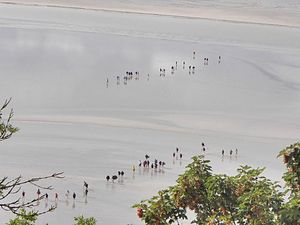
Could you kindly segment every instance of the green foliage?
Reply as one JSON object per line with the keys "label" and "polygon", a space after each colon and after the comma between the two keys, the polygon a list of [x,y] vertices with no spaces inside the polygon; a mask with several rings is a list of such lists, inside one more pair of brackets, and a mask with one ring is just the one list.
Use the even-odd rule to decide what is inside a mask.
{"label": "green foliage", "polygon": [[278,157],[283,157],[283,160],[286,165],[287,170],[284,174],[283,178],[286,182],[287,194],[289,194],[287,203],[283,204],[280,215],[281,224],[287,225],[294,224],[300,224],[300,143],[296,143],[291,145],[283,150],[279,153]]}
{"label": "green foliage", "polygon": [[11,99],[5,101],[2,107],[0,107],[0,141],[2,141],[10,138],[12,135],[13,134],[18,131],[18,128],[15,127],[10,123],[13,116],[13,110],[10,111],[6,119],[4,118],[3,117],[3,112],[7,107],[11,100]]}
{"label": "green foliage", "polygon": [[[264,168],[252,168],[248,166],[241,166],[237,171],[237,175],[233,176],[211,174],[213,173],[208,160],[204,160],[204,156],[194,156],[192,163],[188,165],[184,174],[180,175],[175,185],[165,190],[161,191],[155,196],[148,200],[144,200],[133,206],[137,211],[138,216],[148,225],[167,225],[175,223],[179,224],[179,219],[187,219],[187,211],[192,211],[194,214],[193,223],[201,225],[227,224],[252,225],[273,225],[277,224],[288,225],[293,225],[300,224],[300,195],[299,193],[300,147],[299,143],[291,146],[282,151],[278,156],[284,156],[288,170],[283,177],[286,182],[287,191],[281,192],[280,187],[277,182],[273,182],[262,175]],[[284,202],[284,194],[290,193],[288,202]]]}
{"label": "green foliage", "polygon": [[78,216],[80,217],[76,217],[74,218],[75,224],[73,225],[96,225],[96,221],[94,217],[85,218],[82,216]]}
{"label": "green foliage", "polygon": [[34,212],[28,212],[28,213],[23,209],[21,209],[19,214],[16,218],[9,221],[10,222],[6,224],[9,225],[34,225],[37,219],[37,214]]}

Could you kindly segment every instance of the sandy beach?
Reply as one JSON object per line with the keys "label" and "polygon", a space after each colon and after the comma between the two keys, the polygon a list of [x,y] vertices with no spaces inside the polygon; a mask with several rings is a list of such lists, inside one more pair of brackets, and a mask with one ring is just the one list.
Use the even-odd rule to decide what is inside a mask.
{"label": "sandy beach", "polygon": [[[299,140],[300,128],[300,51],[299,6],[296,1],[278,2],[278,9],[270,8],[267,1],[262,5],[245,7],[245,17],[241,19],[241,8],[234,0],[227,4],[215,0],[216,7],[203,4],[198,5],[223,12],[214,17],[200,13],[193,7],[172,5],[164,8],[158,0],[149,5],[131,1],[129,5],[121,1],[85,1],[84,6],[82,1],[43,1],[44,7],[36,1],[13,1],[7,0],[0,3],[0,39],[1,101],[11,97],[15,114],[14,123],[21,129],[15,136],[1,144],[0,172],[2,176],[16,176],[21,174],[27,177],[47,174],[58,171],[64,171],[66,178],[61,181],[53,181],[54,190],[50,193],[50,203],[54,204],[54,192],[59,193],[59,201],[54,212],[40,217],[37,224],[60,224],[71,225],[75,215],[94,216],[100,224],[116,225],[131,224],[141,224],[130,205],[153,195],[159,190],[175,183],[176,178],[195,154],[203,154],[201,143],[207,144],[206,157],[211,160],[215,172],[234,174],[237,167],[241,164],[267,167],[265,174],[275,180],[281,181],[283,166],[276,156],[279,150],[290,144]],[[152,161],[156,158],[167,163],[164,169],[156,170],[138,168],[134,174],[130,168],[143,159],[145,154],[149,154]],[[114,175],[119,169],[125,172],[124,178],[114,183],[105,181],[105,175]],[[78,197],[75,202],[65,199],[66,190],[77,193]],[[13,215],[0,211],[0,224],[6,223]],[[124,82],[126,71],[139,72],[139,76]],[[90,191],[87,199],[83,195],[83,180],[90,184]],[[177,146],[183,154],[182,160],[172,158],[172,154]],[[36,189],[29,186],[24,189],[29,196],[35,196]],[[239,148],[239,155],[229,156],[229,150]],[[37,209],[49,207],[42,201]],[[222,148],[226,151],[225,158],[220,157]],[[160,71],[163,67],[166,71],[162,77]],[[282,17],[270,16],[280,12]],[[233,13],[231,19],[226,13]],[[205,65],[204,58],[210,61]]]}

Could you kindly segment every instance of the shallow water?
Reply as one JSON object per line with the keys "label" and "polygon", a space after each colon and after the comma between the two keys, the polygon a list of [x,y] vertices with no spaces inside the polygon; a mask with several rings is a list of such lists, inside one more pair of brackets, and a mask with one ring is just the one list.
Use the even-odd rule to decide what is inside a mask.
{"label": "shallow water", "polygon": [[[299,30],[280,27],[236,24],[197,20],[104,12],[100,13],[68,10],[27,8],[6,6],[0,9],[2,14],[0,33],[0,58],[1,98],[13,98],[11,105],[15,111],[15,122],[21,130],[11,139],[1,143],[1,156],[0,171],[3,176],[16,176],[22,173],[25,177],[43,175],[57,171],[64,171],[66,178],[60,181],[50,181],[56,189],[50,193],[50,203],[54,204],[54,193],[58,191],[60,200],[56,212],[41,217],[38,224],[72,224],[73,217],[82,214],[96,217],[100,224],[140,224],[130,206],[142,199],[150,197],[160,189],[172,185],[192,156],[203,152],[200,146],[203,140],[207,146],[206,157],[211,159],[216,172],[233,174],[238,165],[267,166],[266,174],[274,180],[279,180],[284,169],[276,155],[281,148],[298,140],[300,131],[300,94],[299,61],[300,57],[298,40]],[[133,174],[130,168],[147,154],[167,163],[163,172],[139,169]],[[140,71],[139,79],[117,84],[116,76],[124,76],[126,71]],[[124,180],[113,183],[105,181],[105,176],[115,174],[119,170],[125,170]],[[71,198],[67,203],[64,195],[67,189],[78,194],[74,207]],[[82,196],[83,180],[89,182],[91,190],[87,199]],[[172,153],[178,145],[184,156],[183,160],[173,160]],[[25,186],[28,196],[34,196],[37,189]],[[6,222],[11,215],[1,212],[0,223]],[[178,23],[184,24],[185,36],[175,27]],[[239,155],[230,157],[228,151],[239,148]],[[159,68],[166,68],[166,77],[159,76]],[[178,61],[178,67],[172,75],[170,68]],[[189,74],[188,65],[195,66],[195,73]],[[20,12],[31,17],[22,21]],[[204,66],[203,57],[209,57],[209,64]],[[221,157],[221,148],[226,149],[226,157]],[[143,23],[135,24],[131,23],[142,19]],[[41,209],[46,206],[43,200],[40,204]],[[194,60],[192,51],[197,51]],[[181,67],[184,60],[187,67]],[[220,28],[224,35],[219,36]],[[218,62],[220,54],[223,58]]]}

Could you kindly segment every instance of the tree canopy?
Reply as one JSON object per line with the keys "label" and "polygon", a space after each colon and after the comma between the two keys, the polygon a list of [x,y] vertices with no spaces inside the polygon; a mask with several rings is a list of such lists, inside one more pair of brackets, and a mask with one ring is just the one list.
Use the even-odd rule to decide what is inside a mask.
{"label": "tree canopy", "polygon": [[[24,179],[21,175],[17,177],[11,178],[7,177],[0,178],[0,206],[3,210],[10,211],[17,215],[16,221],[22,225],[21,221],[25,221],[26,219],[31,222],[35,221],[36,216],[49,212],[55,209],[55,207],[51,206],[43,212],[36,211],[27,213],[23,210],[26,208],[32,208],[37,202],[45,197],[45,195],[42,195],[36,198],[30,199],[26,201],[22,201],[18,194],[23,186],[28,184],[42,189],[52,190],[52,186],[43,186],[39,185],[39,181],[48,179],[57,178],[63,178],[62,172],[59,173],[54,173],[50,175],[45,176],[35,177]],[[12,99],[6,100],[0,109],[0,142],[11,138],[13,134],[20,130],[12,124],[12,119],[14,114],[12,109],[8,112],[6,118],[4,112],[7,108],[11,100]]]}
{"label": "tree canopy", "polygon": [[[158,194],[150,199],[141,201],[133,206],[137,211],[137,216],[148,225],[161,225],[180,224],[180,220],[190,219],[192,223],[202,225],[230,224],[249,225],[273,225],[277,224],[286,225],[293,225],[300,224],[300,143],[296,143],[281,151],[278,156],[283,158],[288,170],[284,173],[283,178],[286,184],[283,191],[279,184],[270,180],[263,175],[264,168],[252,168],[248,166],[239,166],[236,176],[230,176],[222,174],[213,174],[211,166],[209,165],[210,161],[205,159],[203,155],[196,156],[192,158],[192,162],[188,165],[185,172],[179,176],[175,185],[158,192]],[[191,214],[194,218],[187,218]],[[284,201],[285,197],[287,197],[288,201]]]}

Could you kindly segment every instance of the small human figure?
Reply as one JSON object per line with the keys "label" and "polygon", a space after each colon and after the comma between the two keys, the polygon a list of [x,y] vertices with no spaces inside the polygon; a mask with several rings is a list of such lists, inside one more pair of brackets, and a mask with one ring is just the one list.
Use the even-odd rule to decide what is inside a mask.
{"label": "small human figure", "polygon": [[142,163],[140,159],[139,161],[139,167],[143,166],[142,165]]}
{"label": "small human figure", "polygon": [[202,147],[206,146],[205,145],[203,141],[202,143]]}
{"label": "small human figure", "polygon": [[121,171],[120,175],[123,176],[124,176],[124,171]]}
{"label": "small human figure", "polygon": [[55,202],[59,201],[58,200],[58,193],[55,193]]}
{"label": "small human figure", "polygon": [[180,158],[181,160],[183,156],[181,152],[180,154]]}
{"label": "small human figure", "polygon": [[230,157],[232,155],[233,151],[234,150],[230,150]]}
{"label": "small human figure", "polygon": [[147,153],[145,156],[146,159],[149,159],[150,157]]}
{"label": "small human figure", "polygon": [[153,169],[154,168],[154,164],[152,162],[151,164],[151,168]]}
{"label": "small human figure", "polygon": [[68,200],[70,192],[71,191],[67,190],[65,195]]}
{"label": "small human figure", "polygon": [[150,76],[150,74],[147,75],[147,79],[149,82]]}
{"label": "small human figure", "polygon": [[40,189],[38,189],[37,192],[38,198],[39,198],[41,193]]}
{"label": "small human figure", "polygon": [[207,151],[206,150],[204,146],[203,148],[203,152]]}
{"label": "small human figure", "polygon": [[106,177],[107,182],[108,181],[110,180],[110,176],[108,174]]}
{"label": "small human figure", "polygon": [[49,198],[48,193],[46,193],[45,196],[45,208],[49,207],[48,206],[48,196]]}
{"label": "small human figure", "polygon": [[118,177],[117,175],[113,175],[112,177],[112,181],[116,180]]}
{"label": "small human figure", "polygon": [[135,172],[136,168],[135,169],[135,165],[132,165],[132,171]]}
{"label": "small human figure", "polygon": [[84,188],[87,189],[88,189],[88,184],[85,180],[84,182]]}
{"label": "small human figure", "polygon": [[119,177],[121,174],[121,172],[119,170],[118,173]]}
{"label": "small human figure", "polygon": [[73,192],[73,196],[71,197],[73,197],[73,201],[72,208],[74,209],[75,208],[75,204],[76,194],[77,193]]}
{"label": "small human figure", "polygon": [[85,192],[85,196],[89,195],[88,194],[88,189],[86,189]]}
{"label": "small human figure", "polygon": [[174,158],[176,154],[175,155],[175,151],[173,154],[173,158]]}
{"label": "small human figure", "polygon": [[179,151],[178,147],[176,147],[176,153],[180,152]]}
{"label": "small human figure", "polygon": [[236,151],[236,156],[238,154],[238,150],[237,147],[235,153]]}
{"label": "small human figure", "polygon": [[224,150],[222,148],[222,156],[224,156]]}
{"label": "small human figure", "polygon": [[48,202],[48,197],[49,197],[47,192],[45,195],[46,202],[47,200]]}

